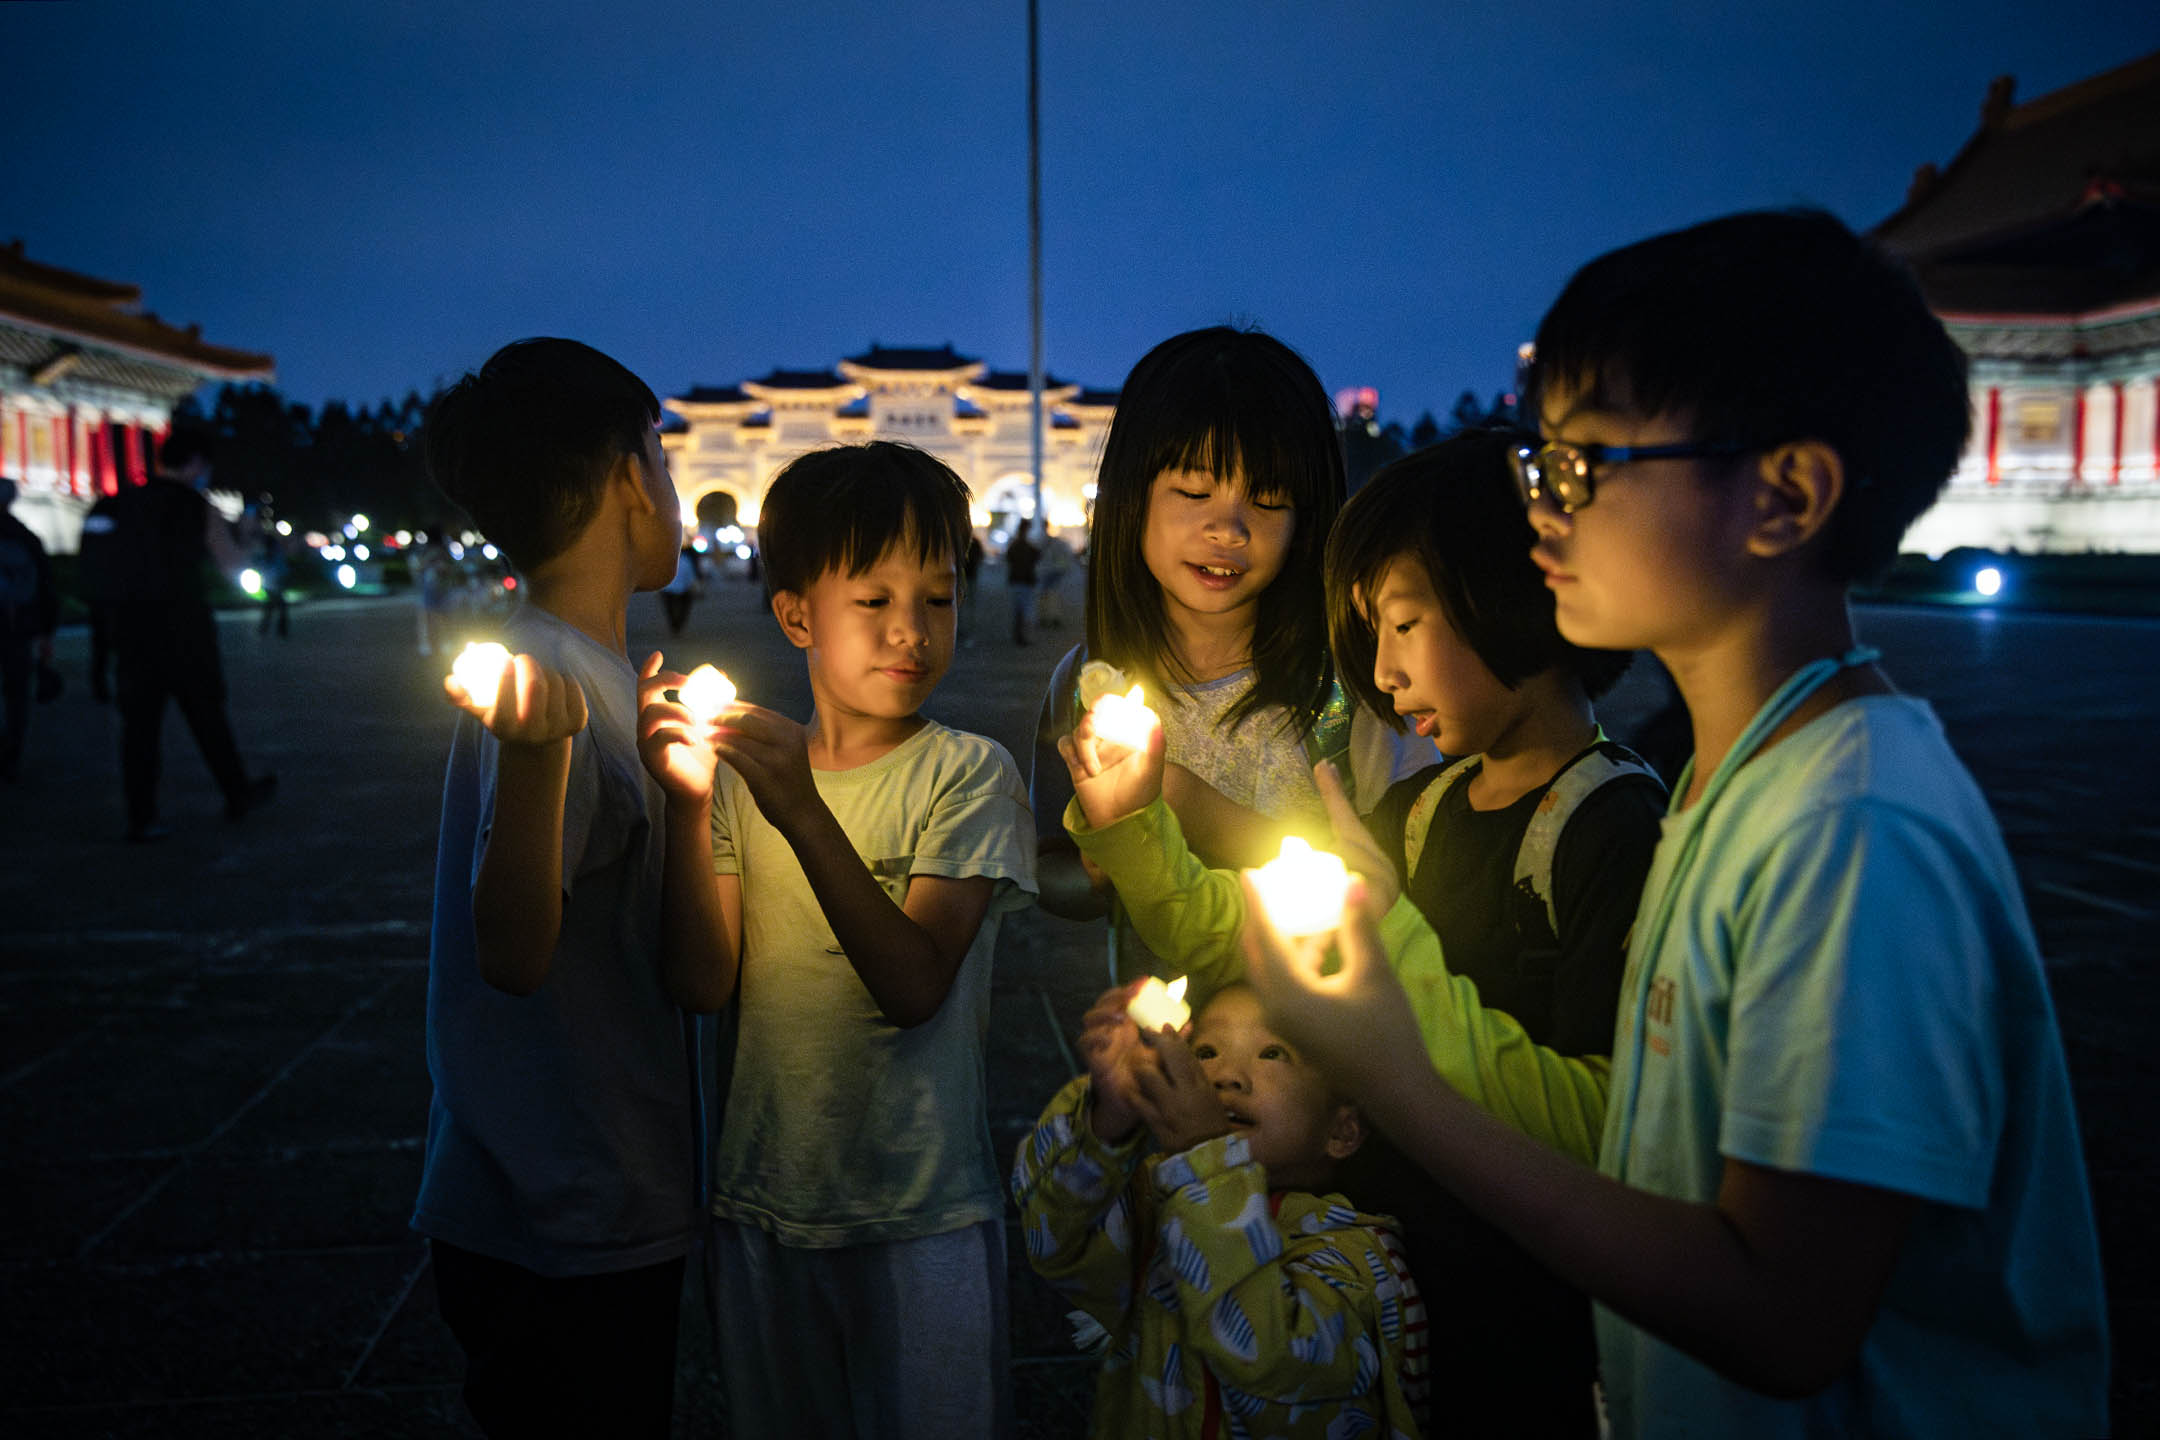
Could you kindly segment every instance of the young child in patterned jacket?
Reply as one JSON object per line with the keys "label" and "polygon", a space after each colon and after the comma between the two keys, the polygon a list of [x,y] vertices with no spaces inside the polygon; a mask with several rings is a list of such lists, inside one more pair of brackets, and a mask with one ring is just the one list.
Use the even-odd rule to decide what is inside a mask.
{"label": "young child in patterned jacket", "polygon": [[1267,1028],[1253,992],[1233,984],[1210,997],[1182,1040],[1168,1028],[1145,1036],[1125,1011],[1138,986],[1112,989],[1089,1011],[1079,1045],[1088,1067],[1053,1099],[1018,1153],[1012,1182],[1030,1258],[1036,1271],[1107,1333],[1092,1425],[1094,1436],[1197,1437],[1246,1432],[1295,1437],[1417,1437],[1424,1400],[1425,1316],[1389,1218],[1360,1213],[1327,1189],[1336,1163],[1357,1150],[1366,1133],[1357,1109],[1333,1096],[1325,1078]]}

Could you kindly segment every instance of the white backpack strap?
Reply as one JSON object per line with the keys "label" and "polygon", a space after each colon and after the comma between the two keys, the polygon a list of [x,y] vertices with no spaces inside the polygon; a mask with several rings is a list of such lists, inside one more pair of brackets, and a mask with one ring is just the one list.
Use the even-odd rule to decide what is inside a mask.
{"label": "white backpack strap", "polygon": [[1514,866],[1514,886],[1518,892],[1526,891],[1542,905],[1554,936],[1558,935],[1557,910],[1553,895],[1553,872],[1558,843],[1571,816],[1590,795],[1607,784],[1634,774],[1657,775],[1647,764],[1624,748],[1609,741],[1600,727],[1596,741],[1557,775],[1540,801],[1526,829]]}
{"label": "white backpack strap", "polygon": [[1481,756],[1471,756],[1455,762],[1430,781],[1412,804],[1406,815],[1404,825],[1405,871],[1401,881],[1406,888],[1415,874],[1433,816],[1442,797]]}

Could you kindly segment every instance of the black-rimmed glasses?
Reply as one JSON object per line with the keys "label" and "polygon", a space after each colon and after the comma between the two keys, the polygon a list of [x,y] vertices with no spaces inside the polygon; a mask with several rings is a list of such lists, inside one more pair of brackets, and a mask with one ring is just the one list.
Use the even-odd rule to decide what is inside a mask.
{"label": "black-rimmed glasses", "polygon": [[1557,442],[1536,445],[1526,442],[1511,448],[1510,461],[1526,506],[1548,495],[1563,513],[1572,514],[1591,504],[1596,491],[1595,474],[1599,467],[1659,459],[1728,458],[1745,454],[1761,447],[1734,444],[1680,443],[1639,446],[1614,446]]}

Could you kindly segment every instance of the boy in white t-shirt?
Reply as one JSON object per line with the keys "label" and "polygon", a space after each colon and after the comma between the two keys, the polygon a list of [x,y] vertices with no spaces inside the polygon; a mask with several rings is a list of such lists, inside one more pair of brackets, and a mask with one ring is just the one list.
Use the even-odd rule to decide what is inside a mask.
{"label": "boy in white t-shirt", "polygon": [[736,1000],[723,1027],[724,1105],[714,1163],[712,1270],[719,1314],[717,1345],[733,1430],[749,1436],[991,1436],[1009,1422],[1003,1200],[988,1131],[983,1074],[992,953],[1002,915],[1033,895],[1034,833],[1025,790],[1010,755],[994,741],[946,728],[919,712],[952,660],[958,563],[968,539],[967,489],[945,465],[912,446],[880,442],[809,453],[785,468],[762,501],[759,529],[774,617],[807,658],[815,709],[807,726],[746,703],[701,726],[664,694],[684,677],[658,671],[646,679],[643,755],[668,796],[664,939],[670,973],[715,1005]]}
{"label": "boy in white t-shirt", "polygon": [[1425,1059],[1412,1013],[1446,1007],[1437,972],[1396,978],[1378,955],[1395,942],[1353,906],[1331,977],[1259,922],[1248,926],[1249,975],[1277,1023],[1440,1181],[1595,1300],[1602,1377],[1615,1435],[2095,1435],[2107,1433],[2107,1334],[2099,1257],[2068,1076],[2040,959],[1997,824],[1925,703],[1897,694],[1851,627],[1848,587],[1883,569],[1958,462],[1969,426],[1965,362],[1903,269],[1826,213],[1736,214],[1620,249],[1579,271],[1540,326],[1528,398],[1542,434],[1515,457],[1562,635],[1587,647],[1653,649],[1673,674],[1692,718],[1696,756],[1680,779],[1632,932],[1595,1171],[1474,1106]]}

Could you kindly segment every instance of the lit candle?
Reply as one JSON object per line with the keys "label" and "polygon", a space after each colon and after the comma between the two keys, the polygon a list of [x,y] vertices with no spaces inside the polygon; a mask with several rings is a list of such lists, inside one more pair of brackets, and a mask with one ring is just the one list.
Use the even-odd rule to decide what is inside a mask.
{"label": "lit candle", "polygon": [[1283,840],[1278,857],[1254,871],[1255,883],[1273,925],[1288,938],[1322,934],[1340,927],[1349,881],[1348,870],[1339,856],[1314,849],[1303,840],[1290,835]]}
{"label": "lit candle", "polygon": [[726,675],[710,664],[701,664],[691,671],[677,691],[679,699],[695,723],[708,724],[737,699],[737,688]]}
{"label": "lit candle", "polygon": [[1156,1034],[1165,1024],[1180,1030],[1190,1019],[1190,1008],[1183,999],[1189,977],[1181,977],[1166,985],[1159,977],[1149,976],[1128,1005],[1128,1014],[1145,1034]]}
{"label": "lit candle", "polygon": [[495,642],[470,642],[453,662],[451,674],[459,683],[476,707],[485,710],[494,704],[502,677],[510,662],[510,654],[504,646]]}
{"label": "lit candle", "polygon": [[1158,717],[1144,702],[1143,687],[1135,683],[1125,694],[1108,693],[1095,700],[1089,710],[1095,735],[1102,740],[1136,751],[1144,749],[1151,733],[1159,723]]}

